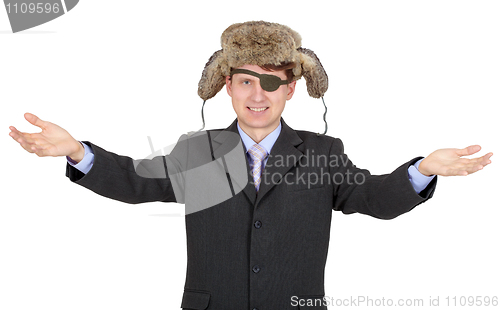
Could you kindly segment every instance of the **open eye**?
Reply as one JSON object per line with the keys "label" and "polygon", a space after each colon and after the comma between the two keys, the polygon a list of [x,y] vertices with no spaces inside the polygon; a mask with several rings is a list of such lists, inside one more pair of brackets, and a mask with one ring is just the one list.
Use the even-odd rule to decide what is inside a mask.
{"label": "open eye", "polygon": [[251,84],[250,80],[244,80],[243,79],[242,84],[246,85],[250,85]]}

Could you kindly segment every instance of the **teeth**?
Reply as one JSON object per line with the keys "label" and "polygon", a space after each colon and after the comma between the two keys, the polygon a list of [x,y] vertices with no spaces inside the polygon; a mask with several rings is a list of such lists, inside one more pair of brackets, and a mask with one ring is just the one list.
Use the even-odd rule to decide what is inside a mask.
{"label": "teeth", "polygon": [[249,108],[250,110],[258,112],[266,110],[268,108]]}

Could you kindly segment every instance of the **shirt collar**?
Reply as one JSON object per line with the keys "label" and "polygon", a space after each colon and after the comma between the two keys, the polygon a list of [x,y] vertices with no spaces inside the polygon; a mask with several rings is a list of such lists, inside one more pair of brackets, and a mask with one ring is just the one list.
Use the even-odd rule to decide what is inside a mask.
{"label": "shirt collar", "polygon": [[[270,133],[259,143],[258,144],[264,148],[267,152],[269,155],[271,151],[271,150],[275,143],[281,131],[282,126],[280,122],[277,128]],[[240,127],[238,123],[237,122],[237,127],[240,135],[245,146],[247,152],[253,145],[257,143],[245,133]]]}

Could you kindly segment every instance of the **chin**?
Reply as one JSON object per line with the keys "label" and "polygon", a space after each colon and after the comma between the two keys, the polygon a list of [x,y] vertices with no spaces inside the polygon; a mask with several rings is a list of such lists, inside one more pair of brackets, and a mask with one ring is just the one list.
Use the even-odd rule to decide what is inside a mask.
{"label": "chin", "polygon": [[272,126],[274,122],[267,121],[261,120],[257,121],[251,121],[247,122],[247,125],[252,128],[257,129],[263,129],[268,128]]}

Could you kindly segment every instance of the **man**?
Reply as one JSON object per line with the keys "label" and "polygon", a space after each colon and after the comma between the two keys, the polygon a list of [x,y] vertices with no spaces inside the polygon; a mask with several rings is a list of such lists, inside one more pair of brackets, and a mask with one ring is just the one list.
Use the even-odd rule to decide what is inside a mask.
{"label": "man", "polygon": [[[267,22],[248,22],[230,26],[222,35],[222,49],[213,55],[205,67],[199,86],[199,96],[206,101],[216,95],[225,84],[238,118],[228,128],[198,133],[181,139],[170,155],[137,162],[129,158],[111,153],[89,142],[80,143],[59,126],[42,120],[31,114],[24,115],[30,123],[43,129],[39,134],[21,133],[12,126],[10,135],[25,149],[40,156],[68,156],[67,175],[71,180],[104,196],[130,203],[157,201],[185,203],[188,259],[185,289],[181,307],[185,309],[327,309],[323,303],[310,308],[299,300],[320,300],[324,294],[324,271],[329,243],[329,234],[332,209],[348,213],[357,212],[384,219],[394,218],[432,197],[438,175],[448,176],[473,174],[490,163],[491,153],[475,159],[460,158],[480,151],[479,145],[461,149],[440,149],[425,158],[415,158],[402,165],[390,174],[377,176],[353,165],[344,153],[342,142],[329,136],[291,129],[281,117],[287,100],[293,98],[297,78],[305,77],[309,94],[318,99],[327,91],[327,76],[314,52],[301,47],[300,36],[288,27]],[[243,181],[239,173],[244,170]]]}

